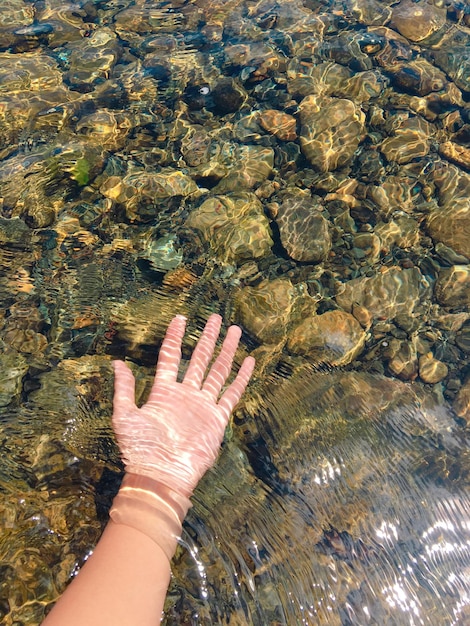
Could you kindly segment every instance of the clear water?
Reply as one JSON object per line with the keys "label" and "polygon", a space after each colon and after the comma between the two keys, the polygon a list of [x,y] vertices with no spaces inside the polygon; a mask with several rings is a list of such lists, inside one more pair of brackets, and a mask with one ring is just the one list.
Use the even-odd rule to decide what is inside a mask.
{"label": "clear water", "polygon": [[462,626],[470,623],[469,419],[470,255],[470,16],[466,3],[371,0],[265,2],[197,0],[191,2],[4,0],[0,9],[0,409],[0,622],[6,626],[37,625],[97,542],[122,471],[110,424],[112,388],[111,358],[126,357],[136,371],[139,399],[145,398],[159,344],[171,316],[183,312],[190,320],[184,355],[187,359],[210,312],[216,311],[245,330],[237,363],[249,352],[257,357],[258,370],[229,427],[219,461],[198,486],[175,559],[164,624]]}

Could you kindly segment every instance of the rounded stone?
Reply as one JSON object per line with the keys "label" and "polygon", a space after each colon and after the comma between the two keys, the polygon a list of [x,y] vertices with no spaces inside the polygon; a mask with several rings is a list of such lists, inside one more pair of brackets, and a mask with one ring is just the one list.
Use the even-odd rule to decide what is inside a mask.
{"label": "rounded stone", "polygon": [[402,314],[411,315],[426,293],[429,286],[418,268],[403,269],[396,267],[385,268],[375,276],[353,279],[341,286],[341,292],[336,295],[336,303],[345,310],[351,311],[354,305],[359,305],[364,307],[368,310],[371,317],[376,320],[391,320]]}
{"label": "rounded stone", "polygon": [[451,141],[447,141],[440,144],[439,148],[439,152],[444,158],[453,163],[463,168],[463,169],[470,170],[470,148],[463,146]]}
{"label": "rounded stone", "polygon": [[227,142],[222,148],[217,162],[225,166],[227,173],[214,189],[216,193],[238,192],[241,189],[253,189],[261,184],[271,176],[274,165],[274,150],[269,147],[254,145],[238,145]]}
{"label": "rounded stone", "polygon": [[453,408],[458,416],[463,419],[468,423],[470,423],[470,376],[464,383],[460,389],[453,403]]}
{"label": "rounded stone", "polygon": [[438,208],[431,212],[427,222],[427,228],[432,238],[439,242],[443,243],[451,248],[456,252],[470,259],[470,198],[462,198],[442,208]]}
{"label": "rounded stone", "polygon": [[439,272],[439,276],[434,288],[435,297],[440,304],[451,308],[470,307],[470,267],[467,265],[455,265],[450,268],[443,269]]}
{"label": "rounded stone", "polygon": [[401,35],[414,42],[422,41],[440,29],[445,25],[447,12],[445,6],[438,6],[434,3],[423,0],[416,2],[413,0],[403,0],[393,8],[391,24]]}
{"label": "rounded stone", "polygon": [[274,109],[271,109],[260,112],[259,121],[261,127],[278,138],[285,141],[293,141],[297,139],[296,126],[296,119],[290,115]]}
{"label": "rounded stone", "polygon": [[434,358],[431,352],[419,357],[419,376],[424,383],[435,384],[443,380],[448,375],[448,368],[446,364]]}
{"label": "rounded stone", "polygon": [[425,96],[431,93],[440,91],[444,89],[447,83],[447,78],[445,74],[425,59],[420,58],[416,60],[398,63],[389,69],[392,76],[392,82],[402,90],[420,96]]}
{"label": "rounded stone", "polygon": [[100,188],[100,192],[105,196],[125,206],[127,215],[130,220],[146,220],[153,217],[157,214],[157,201],[177,197],[186,197],[200,193],[199,188],[191,177],[179,170],[173,169],[168,167],[157,173],[140,172],[135,174],[130,174],[122,178],[118,176],[111,176],[104,181]]}
{"label": "rounded stone", "polygon": [[303,262],[318,262],[326,258],[331,248],[331,238],[328,221],[322,214],[320,205],[307,193],[292,190],[282,195],[282,200],[279,204],[275,220],[279,228],[281,243],[291,258]]}
{"label": "rounded stone", "polygon": [[355,152],[364,134],[364,128],[365,116],[361,109],[350,100],[310,95],[303,99],[300,105],[301,130],[300,135],[300,142],[302,151],[315,169],[324,172],[334,170],[348,164]]}
{"label": "rounded stone", "polygon": [[381,243],[379,238],[373,233],[360,233],[354,236],[354,247],[356,251],[362,253],[357,255],[358,258],[367,258],[368,262],[371,263],[375,262],[378,258],[380,254],[380,247]]}
{"label": "rounded stone", "polygon": [[216,256],[230,262],[260,258],[268,254],[273,243],[269,223],[264,213],[262,204],[254,194],[247,192],[241,192],[228,195],[221,195],[209,198],[203,202],[201,206],[192,212],[186,222],[187,227],[198,229],[204,240],[208,242]]}
{"label": "rounded stone", "polygon": [[307,314],[311,315],[315,312],[316,304],[313,299],[288,280],[281,278],[271,281],[266,280],[255,287],[246,287],[240,290],[235,298],[235,316],[237,321],[251,334],[259,341],[270,344],[278,343],[286,337],[286,328],[293,317],[299,320]]}
{"label": "rounded stone", "polygon": [[432,126],[420,118],[416,117],[412,117],[402,122],[399,127],[395,129],[394,136],[385,139],[381,144],[380,149],[388,161],[400,164],[408,163],[418,157],[422,157],[428,154],[430,147],[430,143],[429,139],[432,133]]}
{"label": "rounded stone", "polygon": [[375,233],[380,240],[382,250],[389,252],[395,246],[406,249],[410,249],[418,244],[420,236],[419,223],[414,219],[407,216],[399,216],[395,219],[391,219],[386,222],[379,222],[375,229]]}
{"label": "rounded stone", "polygon": [[13,350],[0,356],[1,373],[0,378],[0,407],[4,407],[18,397],[22,390],[22,380],[28,370],[28,366],[25,358],[20,354]]}
{"label": "rounded stone", "polygon": [[214,107],[217,113],[224,115],[228,113],[233,113],[239,110],[247,98],[247,95],[242,86],[231,78],[223,78],[214,87],[212,91],[212,98],[214,103]]}
{"label": "rounded stone", "polygon": [[417,377],[418,363],[416,350],[412,342],[395,340],[389,344],[389,348],[391,356],[387,364],[389,369],[394,375],[403,380],[413,380]]}
{"label": "rounded stone", "polygon": [[3,246],[12,247],[20,249],[26,249],[29,247],[31,236],[31,230],[24,221],[17,217],[13,218],[6,218],[0,217],[0,244]]}
{"label": "rounded stone", "polygon": [[34,20],[35,10],[34,5],[31,5],[23,0],[5,0],[2,4],[2,10],[0,13],[0,29],[11,29],[32,24]]}
{"label": "rounded stone", "polygon": [[326,364],[335,366],[348,364],[356,358],[363,349],[366,338],[366,334],[357,320],[351,314],[338,310],[327,312],[321,315],[307,318],[294,330],[290,333],[287,346],[291,353],[302,355],[317,364]]}

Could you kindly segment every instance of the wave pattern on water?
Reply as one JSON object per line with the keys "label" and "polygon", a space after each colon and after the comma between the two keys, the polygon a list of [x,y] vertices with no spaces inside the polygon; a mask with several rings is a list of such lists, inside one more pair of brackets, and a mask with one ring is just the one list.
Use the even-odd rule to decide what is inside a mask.
{"label": "wave pattern on water", "polygon": [[123,472],[111,427],[113,358],[125,358],[135,373],[138,403],[145,400],[165,328],[175,313],[188,316],[182,370],[210,313],[217,312],[244,330],[236,365],[250,352],[258,360],[254,378],[228,429],[221,457],[198,488],[175,559],[164,623],[203,625],[454,626],[470,624],[469,428],[470,418],[470,12],[462,0],[106,0],[3,0],[0,12],[0,590],[0,623],[35,626],[88,556],[107,520],[107,512]]}

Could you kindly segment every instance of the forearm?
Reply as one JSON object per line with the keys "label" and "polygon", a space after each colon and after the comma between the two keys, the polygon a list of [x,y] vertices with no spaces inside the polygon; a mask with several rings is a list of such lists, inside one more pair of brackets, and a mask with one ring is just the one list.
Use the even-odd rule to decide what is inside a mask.
{"label": "forearm", "polygon": [[170,577],[170,565],[167,557],[161,548],[151,539],[141,532],[129,526],[117,524],[110,520],[92,555],[58,601],[43,623],[44,626],[155,626],[160,623],[162,612]]}

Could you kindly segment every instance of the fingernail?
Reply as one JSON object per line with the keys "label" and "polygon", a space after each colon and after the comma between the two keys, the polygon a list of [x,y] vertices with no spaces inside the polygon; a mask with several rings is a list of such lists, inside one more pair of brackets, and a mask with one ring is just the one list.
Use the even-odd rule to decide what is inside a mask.
{"label": "fingernail", "polygon": [[181,314],[179,314],[175,316],[175,319],[179,319],[179,320],[187,322],[185,321],[187,321],[187,317]]}

